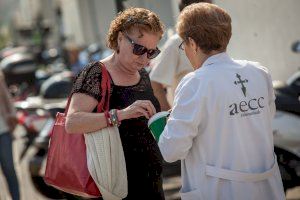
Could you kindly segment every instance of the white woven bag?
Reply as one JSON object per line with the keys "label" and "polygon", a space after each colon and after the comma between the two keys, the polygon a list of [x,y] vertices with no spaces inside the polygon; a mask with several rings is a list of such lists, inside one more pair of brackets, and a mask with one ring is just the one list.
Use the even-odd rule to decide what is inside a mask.
{"label": "white woven bag", "polygon": [[92,177],[97,185],[104,200],[120,200],[126,197],[128,192],[127,174],[124,154],[122,145],[119,133],[118,127],[114,126],[112,127],[108,127],[92,133],[84,134],[87,149],[87,163],[88,169]]}

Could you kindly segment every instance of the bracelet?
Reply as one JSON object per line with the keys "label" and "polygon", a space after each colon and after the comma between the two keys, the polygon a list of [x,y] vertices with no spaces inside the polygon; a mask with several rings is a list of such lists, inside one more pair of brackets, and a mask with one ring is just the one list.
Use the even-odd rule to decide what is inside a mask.
{"label": "bracelet", "polygon": [[119,126],[120,124],[117,114],[117,109],[113,109],[109,111],[111,122],[113,126]]}
{"label": "bracelet", "polygon": [[110,114],[108,111],[105,111],[104,114],[105,114],[105,118],[107,123],[107,126],[113,126]]}

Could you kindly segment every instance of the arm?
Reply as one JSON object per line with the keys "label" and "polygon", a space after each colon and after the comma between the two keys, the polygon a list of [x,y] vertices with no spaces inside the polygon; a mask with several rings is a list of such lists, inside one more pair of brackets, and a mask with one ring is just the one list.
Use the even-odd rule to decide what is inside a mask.
{"label": "arm", "polygon": [[[100,86],[102,74],[98,65],[89,65],[80,73],[75,81],[72,92],[73,93],[70,104],[68,112],[66,118],[66,122],[65,127],[67,132],[72,133],[87,133],[96,131],[101,129],[107,127],[107,121],[104,113],[91,113],[96,107],[98,103],[98,96],[101,100],[101,90]],[[131,105],[124,109],[118,112],[119,121],[126,119],[135,118],[142,116],[149,118],[156,112],[154,107],[150,101],[144,100],[142,101],[136,101]]]}
{"label": "arm", "polygon": [[0,91],[2,91],[2,96],[4,104],[5,109],[7,114],[5,115],[6,117],[6,122],[11,132],[13,131],[17,124],[16,113],[16,111],[13,105],[12,100],[5,82],[4,78],[1,73],[0,76]]}
{"label": "arm", "polygon": [[151,82],[154,92],[154,94],[159,101],[161,106],[162,110],[168,110],[170,107],[166,97],[165,86],[170,87],[174,82],[174,81],[177,71],[179,59],[179,52],[177,44],[173,39],[169,39],[164,46],[161,54],[156,58],[152,61],[153,68],[151,71],[150,76]]}
{"label": "arm", "polygon": [[270,115],[273,120],[274,117],[276,112],[276,108],[275,101],[276,97],[274,92],[272,80],[271,75],[269,72],[268,68],[265,67],[260,64],[261,63],[255,62],[249,62],[252,64],[261,70],[262,70],[264,77],[266,78],[268,91],[268,103],[270,110]]}
{"label": "arm", "polygon": [[173,108],[164,131],[160,137],[158,145],[164,158],[167,162],[173,162],[180,159],[184,159],[187,155],[192,147],[193,143],[193,139],[197,136],[199,131],[198,128],[200,125],[202,115],[204,115],[204,109],[202,109],[205,102],[201,96],[203,92],[202,88],[204,88],[199,85],[199,81],[197,80],[182,81],[179,86],[176,90],[176,94]]}
{"label": "arm", "polygon": [[[97,106],[98,102],[96,99],[88,95],[80,93],[74,93],[72,97],[67,115],[65,128],[68,133],[87,133],[96,131],[104,128],[108,126],[106,120],[104,113],[92,113],[93,109]],[[147,100],[141,100],[135,102],[128,107],[118,112],[119,120],[120,121],[127,119],[141,117],[139,116],[144,116],[147,118],[149,118],[156,113],[155,109],[151,102]]]}
{"label": "arm", "polygon": [[105,118],[104,113],[92,113],[93,109],[97,106],[98,103],[97,100],[90,96],[85,94],[79,93],[74,93],[71,99],[69,109],[67,114],[65,127],[67,132],[70,133],[86,133],[95,131],[107,127],[106,119]]}
{"label": "arm", "polygon": [[165,89],[162,84],[155,81],[151,81],[151,83],[154,93],[155,96],[158,100],[160,104],[161,108],[162,111],[166,111],[170,109],[171,108],[169,103],[168,102],[166,97],[166,93]]}
{"label": "arm", "polygon": [[268,83],[269,97],[270,99],[268,103],[269,103],[272,120],[274,117],[276,112],[276,108],[275,101],[276,98],[273,87],[271,75],[270,74],[266,74],[268,75]]}
{"label": "arm", "polygon": [[6,85],[5,81],[3,77],[0,77],[0,91],[4,92],[3,93],[3,94],[5,105],[6,110],[9,114],[14,115],[16,114],[16,111],[13,105],[12,100]]}

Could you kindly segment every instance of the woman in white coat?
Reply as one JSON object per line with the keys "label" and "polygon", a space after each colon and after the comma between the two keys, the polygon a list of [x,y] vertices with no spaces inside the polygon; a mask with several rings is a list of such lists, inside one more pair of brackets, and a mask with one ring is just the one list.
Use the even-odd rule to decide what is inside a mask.
{"label": "woman in white coat", "polygon": [[274,151],[271,123],[275,112],[274,95],[271,78],[266,69],[255,62],[232,60],[225,51],[231,36],[231,19],[227,12],[215,5],[205,3],[191,4],[183,10],[178,19],[177,30],[183,41],[180,46],[185,52],[195,70],[183,78],[176,90],[173,108],[165,128],[159,140],[159,146],[164,159],[169,162],[182,160],[182,183],[181,196],[182,200],[218,199],[237,200],[241,199],[266,200],[285,199],[281,178]]}

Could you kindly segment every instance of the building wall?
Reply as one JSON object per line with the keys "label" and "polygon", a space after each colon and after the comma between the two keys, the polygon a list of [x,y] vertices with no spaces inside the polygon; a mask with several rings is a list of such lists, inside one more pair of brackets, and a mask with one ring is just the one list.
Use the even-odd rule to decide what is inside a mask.
{"label": "building wall", "polygon": [[[300,27],[298,21],[300,14],[299,10],[300,4],[300,0],[287,0],[283,1],[277,0],[245,0],[241,1],[231,0],[214,0],[213,2],[227,10],[232,17],[233,33],[231,41],[228,50],[229,54],[236,59],[245,59],[257,61],[269,68],[274,79],[286,80],[291,74],[297,70],[300,65],[300,55],[296,54],[291,51],[291,46],[293,42],[300,39]],[[86,45],[92,42],[99,42],[105,45],[105,38],[111,21],[116,15],[115,1],[111,0],[91,0],[87,1],[75,0],[63,0],[65,21],[65,29],[67,34],[79,45]],[[150,9],[157,13],[168,29],[174,27],[178,14],[177,5],[179,0],[127,0],[125,3],[126,7],[134,6],[143,7]],[[164,37],[160,45],[164,43],[166,37]]]}
{"label": "building wall", "polygon": [[234,58],[254,60],[259,62],[268,67],[272,75],[273,79],[285,80],[300,67],[300,54],[296,54],[291,51],[291,46],[293,42],[300,39],[300,28],[299,24],[300,14],[299,10],[300,6],[300,0],[262,0],[245,0],[241,1],[231,0],[215,0],[214,2],[229,12],[232,18],[233,32],[228,51]]}
{"label": "building wall", "polygon": [[80,13],[78,0],[63,0],[62,2],[61,0],[62,13],[63,21],[64,33],[67,39],[66,43],[73,43],[77,45],[81,45],[85,44],[85,40],[83,35],[81,17]]}
{"label": "building wall", "polygon": [[111,21],[114,17],[116,13],[114,1],[104,1],[90,0],[86,1],[78,0],[62,0],[62,6],[64,23],[65,33],[69,43],[72,43],[79,46],[85,46],[92,43],[97,42],[105,44],[105,38]]}
{"label": "building wall", "polygon": [[[125,3],[126,7],[141,7],[146,8],[153,11],[157,14],[158,14],[165,27],[166,30],[173,29],[176,22],[176,19],[178,15],[177,0],[126,0]],[[159,45],[161,46],[166,41],[167,37],[168,34],[164,34],[164,35]]]}
{"label": "building wall", "polygon": [[96,24],[94,27],[94,29],[96,33],[96,40],[101,44],[104,46],[105,46],[106,42],[106,38],[109,28],[111,21],[113,20],[117,13],[115,4],[114,0],[106,1],[105,5],[103,2],[104,1],[94,0],[95,2],[94,6],[95,10]]}

